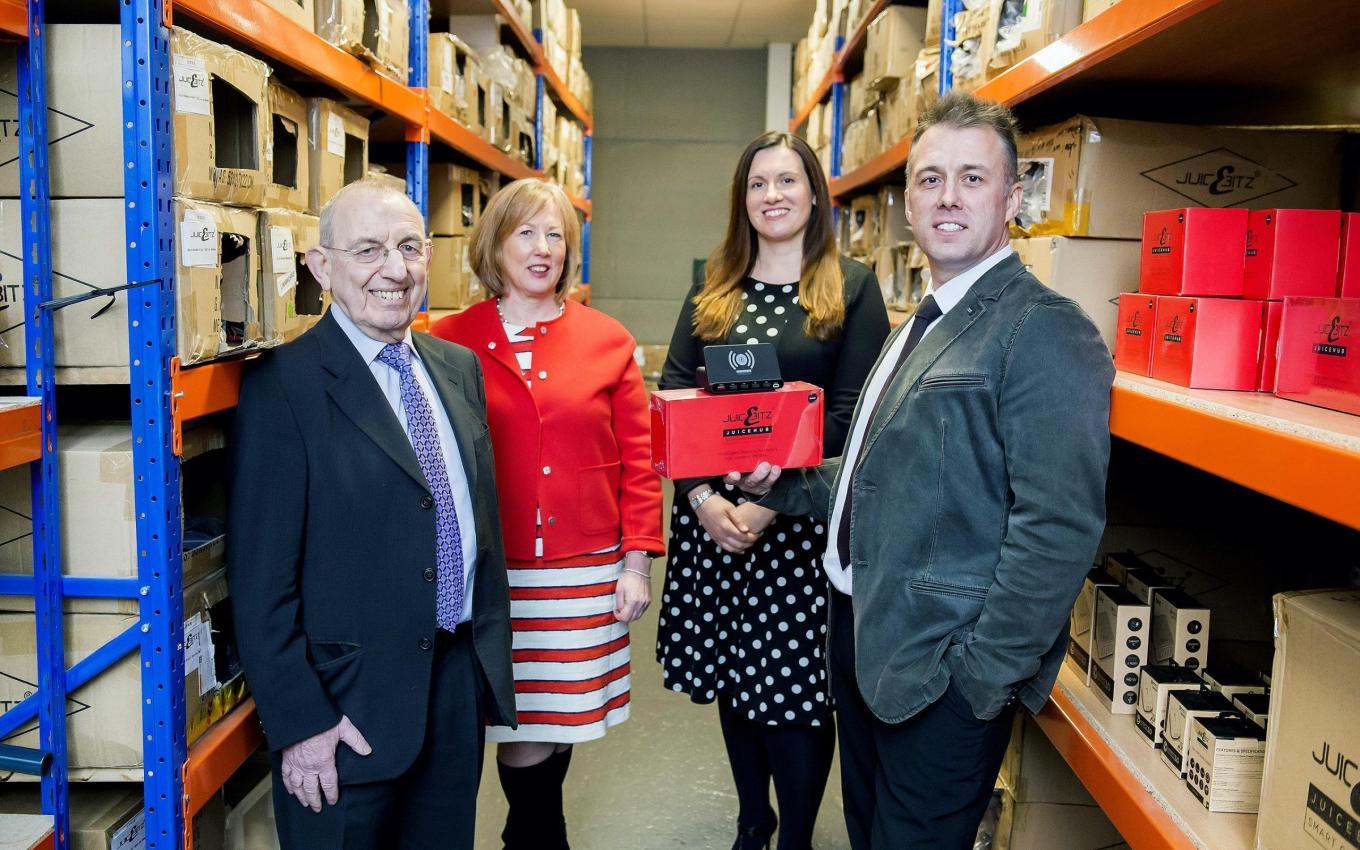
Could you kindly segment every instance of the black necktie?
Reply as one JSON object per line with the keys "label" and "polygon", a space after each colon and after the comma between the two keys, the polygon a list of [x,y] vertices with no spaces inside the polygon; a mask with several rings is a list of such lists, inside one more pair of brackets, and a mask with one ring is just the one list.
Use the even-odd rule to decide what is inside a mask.
{"label": "black necktie", "polygon": [[871,412],[866,421],[864,434],[854,466],[849,472],[849,487],[840,517],[837,541],[837,548],[842,569],[850,569],[849,540],[851,511],[853,498],[853,478],[863,461],[864,455],[863,440],[867,438],[880,406],[897,374],[921,340],[929,326],[943,314],[932,295],[927,295],[919,304],[913,316],[906,340],[896,361],[892,364]]}

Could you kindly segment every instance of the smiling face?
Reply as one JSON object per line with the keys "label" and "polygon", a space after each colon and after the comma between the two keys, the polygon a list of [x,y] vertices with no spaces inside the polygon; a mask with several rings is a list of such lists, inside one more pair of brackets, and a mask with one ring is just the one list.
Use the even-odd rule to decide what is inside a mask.
{"label": "smiling face", "polygon": [[508,295],[537,299],[554,296],[563,272],[567,249],[564,225],[560,214],[553,204],[545,204],[527,220],[516,225],[501,243],[499,260],[503,273]]}
{"label": "smiling face", "polygon": [[746,208],[751,224],[763,242],[775,243],[793,239],[801,240],[810,217],[813,204],[813,191],[801,160],[791,148],[778,145],[758,151],[753,157],[746,184]]}
{"label": "smiling face", "polygon": [[988,127],[958,127],[940,123],[926,130],[911,149],[907,186],[907,213],[915,238],[927,258],[935,285],[941,285],[1009,244],[1007,223],[1017,215],[1022,193],[1020,185],[1010,179],[1005,146],[995,130]]}
{"label": "smiling face", "polygon": [[[307,253],[307,264],[323,289],[331,293],[333,300],[365,335],[384,342],[400,342],[420,309],[427,288],[428,250],[423,248],[425,238],[422,216],[410,200],[394,192],[359,191],[342,198],[331,213],[330,248],[353,251],[371,247],[388,248],[387,256],[375,263],[365,264],[357,257],[339,250],[315,248]],[[398,246],[410,242],[421,243],[425,261],[407,262]]]}

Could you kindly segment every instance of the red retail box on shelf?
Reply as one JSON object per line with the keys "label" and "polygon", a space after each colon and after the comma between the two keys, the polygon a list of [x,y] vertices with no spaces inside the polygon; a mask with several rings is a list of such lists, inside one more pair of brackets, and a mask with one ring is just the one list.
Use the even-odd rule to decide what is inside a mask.
{"label": "red retail box on shelf", "polygon": [[1360,415],[1360,299],[1314,298],[1291,298],[1286,301],[1280,335],[1279,360],[1275,393],[1279,397]]}
{"label": "red retail box on shelf", "polygon": [[822,460],[824,394],[820,388],[804,382],[789,382],[776,390],[753,393],[714,394],[698,389],[657,390],[651,396],[652,462],[655,472],[670,479],[721,475],[733,471],[748,472],[764,460],[788,469],[818,465]]}
{"label": "red retail box on shelf", "polygon": [[1284,309],[1284,303],[1280,301],[1270,301],[1265,304],[1263,316],[1263,332],[1261,336],[1262,343],[1259,357],[1257,391],[1264,392],[1273,392],[1275,388],[1280,330]]}
{"label": "red retail box on shelf", "polygon": [[1340,250],[1341,254],[1339,264],[1338,287],[1337,292],[1341,298],[1360,298],[1360,213],[1345,213],[1343,219]]}
{"label": "red retail box on shelf", "polygon": [[1114,358],[1115,366],[1119,370],[1145,376],[1150,373],[1152,345],[1155,327],[1155,314],[1157,297],[1138,293],[1124,293],[1119,296],[1119,300]]}
{"label": "red retail box on shelf", "polygon": [[1335,294],[1341,213],[1336,210],[1289,209],[1267,209],[1250,211],[1246,247],[1243,298],[1278,300],[1292,296],[1325,297]]}
{"label": "red retail box on shelf", "polygon": [[1244,209],[1185,208],[1144,213],[1140,265],[1139,288],[1144,294],[1169,295],[1238,297],[1242,296],[1248,211]]}
{"label": "red retail box on shelf", "polygon": [[1263,302],[1239,299],[1162,297],[1158,299],[1155,336],[1152,348],[1151,377],[1190,388],[1252,391],[1256,389]]}

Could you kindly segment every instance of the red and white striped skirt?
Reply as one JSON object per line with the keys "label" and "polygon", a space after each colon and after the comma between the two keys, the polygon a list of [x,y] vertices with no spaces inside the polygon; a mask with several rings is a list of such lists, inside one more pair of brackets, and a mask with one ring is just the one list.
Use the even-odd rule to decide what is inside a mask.
{"label": "red and white striped skirt", "polygon": [[614,618],[614,589],[623,564],[620,551],[556,561],[508,562],[513,638],[513,662],[519,728],[492,726],[487,731],[488,742],[530,741],[534,742],[575,743],[603,737],[607,730],[628,718],[630,697],[630,655],[627,625]]}

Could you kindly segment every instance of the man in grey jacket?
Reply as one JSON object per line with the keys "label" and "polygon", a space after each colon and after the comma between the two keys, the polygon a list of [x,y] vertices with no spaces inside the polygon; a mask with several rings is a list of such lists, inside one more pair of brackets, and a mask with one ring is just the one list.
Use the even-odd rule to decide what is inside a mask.
{"label": "man in grey jacket", "polygon": [[889,338],[861,396],[843,456],[784,477],[764,463],[740,483],[772,511],[826,517],[829,539],[823,562],[832,586],[830,669],[839,714],[843,792],[852,847],[860,850],[971,848],[1004,752],[1017,702],[1037,712],[1053,686],[1063,655],[1068,612],[1094,556],[1104,524],[1104,493],[1109,453],[1109,401],[1114,369],[1098,331],[1076,303],[1042,286],[1010,249],[1007,228],[1020,203],[1014,119],[1008,110],[966,94],[950,94],[922,117],[914,134],[907,178],[907,215],[933,275],[929,292],[913,316]]}

